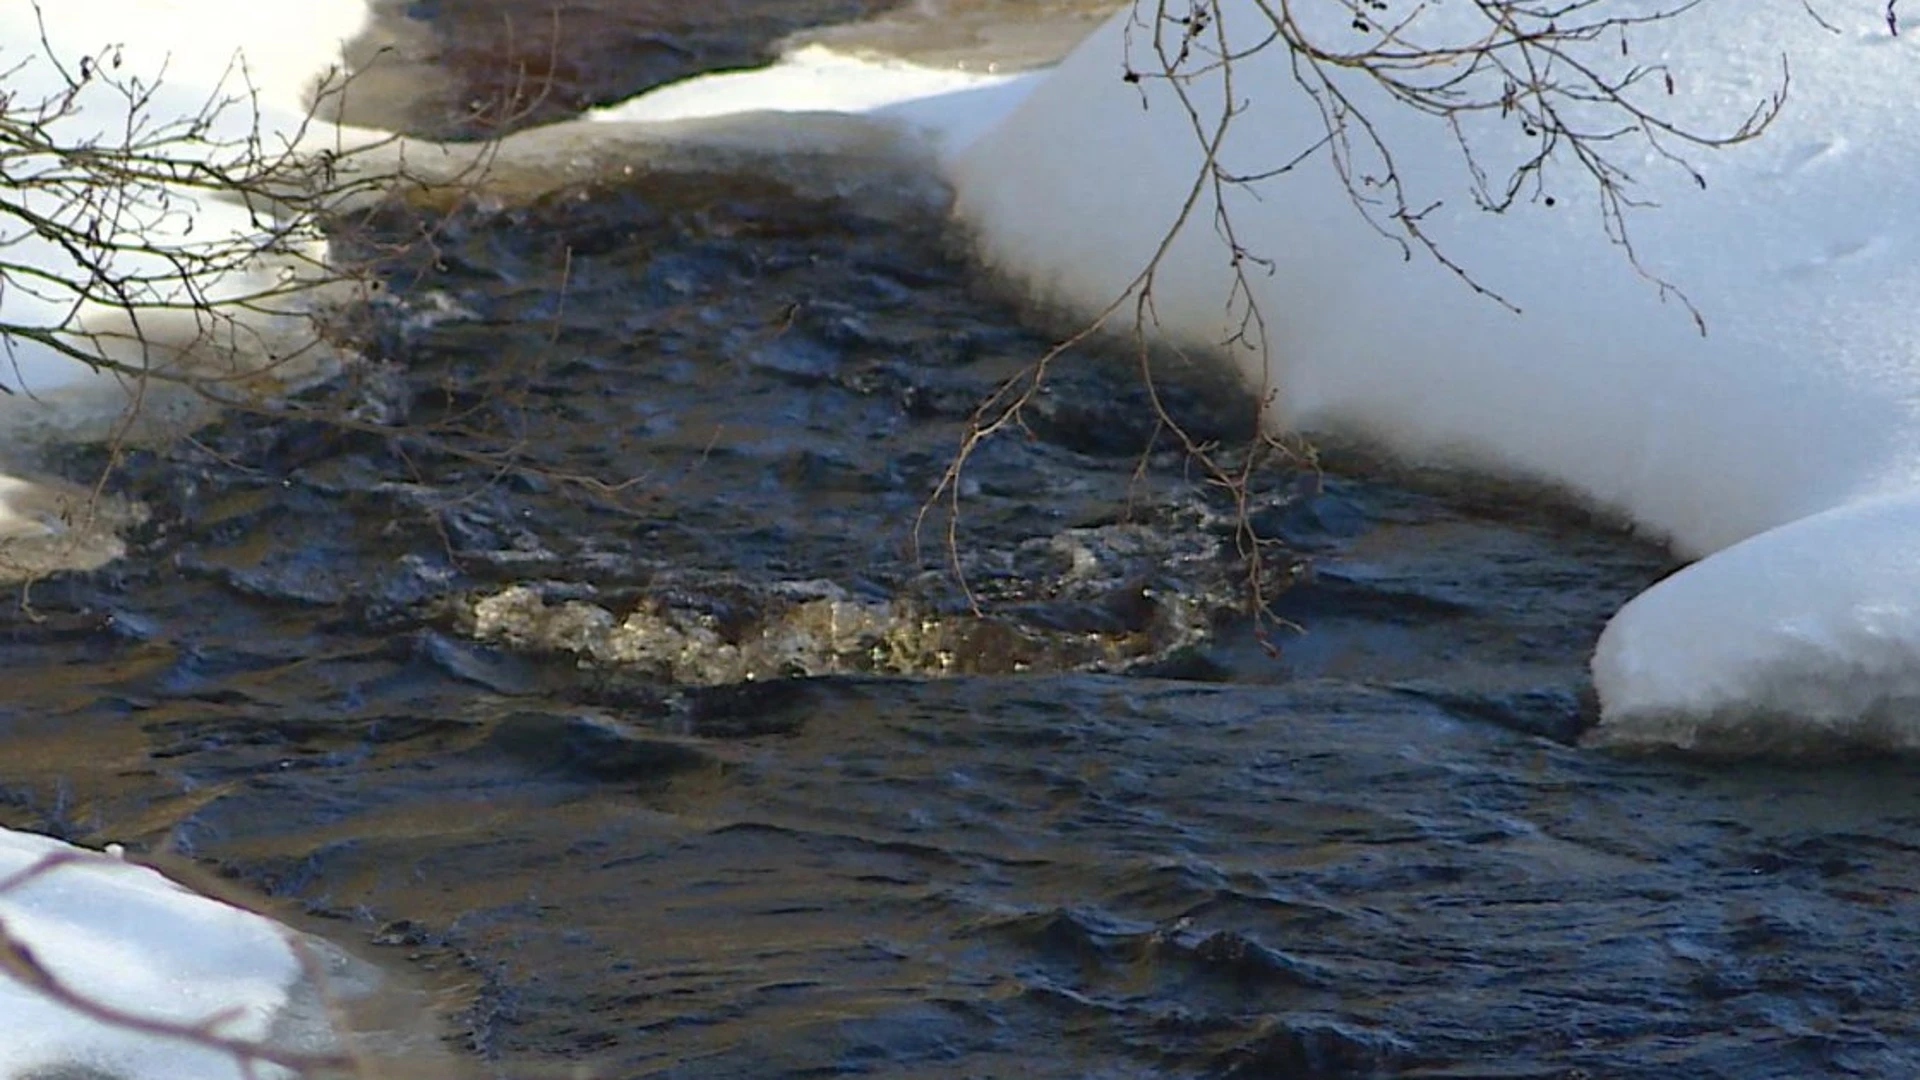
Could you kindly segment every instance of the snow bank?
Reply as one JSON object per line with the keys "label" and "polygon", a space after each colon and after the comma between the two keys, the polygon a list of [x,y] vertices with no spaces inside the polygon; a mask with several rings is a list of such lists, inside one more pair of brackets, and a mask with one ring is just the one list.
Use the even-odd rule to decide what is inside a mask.
{"label": "snow bank", "polygon": [[[1696,741],[1701,732],[1770,745],[1783,727],[1873,743],[1920,742],[1920,714],[1908,710],[1920,665],[1920,580],[1913,568],[1910,499],[1920,480],[1920,114],[1905,105],[1920,74],[1920,35],[1891,36],[1878,0],[1819,3],[1824,27],[1799,0],[1707,3],[1673,18],[1571,45],[1573,56],[1603,72],[1666,64],[1633,100],[1704,133],[1731,133],[1791,75],[1784,111],[1763,138],[1718,151],[1667,144],[1699,170],[1699,178],[1629,138],[1607,146],[1631,175],[1630,197],[1653,203],[1627,220],[1639,265],[1682,290],[1705,322],[1642,275],[1609,236],[1591,179],[1562,165],[1503,215],[1482,210],[1455,132],[1441,119],[1397,105],[1363,74],[1328,68],[1327,79],[1376,125],[1425,236],[1517,312],[1477,294],[1382,213],[1386,162],[1356,141],[1345,183],[1326,144],[1323,114],[1284,52],[1271,48],[1221,67],[1205,33],[1194,44],[1179,83],[1155,78],[1154,27],[1129,11],[1112,20],[951,165],[959,218],[975,233],[981,260],[1048,303],[1090,315],[1129,291],[1194,191],[1196,204],[1152,280],[1157,337],[1231,354],[1270,401],[1273,425],[1361,436],[1401,454],[1549,482],[1623,515],[1701,562],[1632,603],[1607,630],[1595,668],[1610,742]],[[1404,40],[1428,47],[1469,43],[1489,30],[1479,4],[1392,5]],[[1461,133],[1496,187],[1539,140],[1497,109],[1466,118]],[[1201,177],[1200,139],[1222,116],[1229,68],[1236,109],[1217,160],[1234,176],[1286,172],[1225,190],[1222,207]],[[1223,345],[1247,314],[1233,291],[1231,236],[1272,268],[1244,264],[1270,350]],[[1273,29],[1253,0],[1224,0],[1221,13],[1228,46],[1245,51]],[[1347,6],[1292,4],[1317,40],[1359,47]],[[1674,5],[1612,0],[1601,14],[1645,14]]]}
{"label": "snow bank", "polygon": [[[62,984],[97,1005],[157,1023],[205,1027],[218,1037],[312,1055],[338,1051],[307,973],[328,966],[327,949],[270,920],[185,890],[156,872],[37,835],[0,828],[0,913],[0,926]],[[234,1054],[178,1038],[139,1033],[74,1010],[0,972],[0,1077],[96,1074],[128,1080],[219,1080],[249,1076]],[[265,1078],[288,1074],[262,1062],[255,1075]],[[31,873],[49,859],[51,868]]]}

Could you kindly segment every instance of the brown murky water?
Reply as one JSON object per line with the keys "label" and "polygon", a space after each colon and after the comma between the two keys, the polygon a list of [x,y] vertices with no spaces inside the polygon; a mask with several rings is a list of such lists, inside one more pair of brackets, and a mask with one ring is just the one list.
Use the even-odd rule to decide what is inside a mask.
{"label": "brown murky water", "polygon": [[[1231,510],[1157,434],[1124,357],[1071,356],[1021,432],[986,445],[967,474],[958,550],[985,610],[970,610],[941,551],[912,549],[913,520],[983,395],[1045,347],[948,256],[939,220],[794,194],[764,177],[707,175],[599,187],[441,224],[434,253],[389,268],[400,299],[375,313],[375,365],[332,395],[415,428],[397,439],[316,423],[236,418],[189,444],[124,460],[115,483],[157,510],[133,556],[97,573],[46,581],[0,613],[0,820],[76,838],[179,850],[440,993],[451,1047],[476,1075],[714,1078],[856,1075],[900,1077],[1911,1077],[1920,1067],[1920,790],[1911,761],[1790,769],[1606,758],[1567,745],[1583,721],[1584,655],[1605,616],[1667,568],[1661,554],[1553,507],[1397,483],[1363,463],[1321,478],[1263,469],[1254,520],[1313,566],[1276,607],[1306,629],[1265,652],[1243,618]],[[1243,444],[1249,411],[1213,381],[1173,371],[1169,401],[1202,435]],[[733,49],[762,48],[761,23],[741,15]],[[523,615],[475,637],[489,602]],[[485,29],[442,11],[449,40]],[[105,463],[75,450],[76,479]]]}

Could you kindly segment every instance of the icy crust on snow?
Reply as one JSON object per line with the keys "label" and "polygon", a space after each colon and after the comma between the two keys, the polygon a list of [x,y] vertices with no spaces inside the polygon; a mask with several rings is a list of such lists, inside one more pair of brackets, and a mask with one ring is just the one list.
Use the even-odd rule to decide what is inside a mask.
{"label": "icy crust on snow", "polygon": [[[1912,515],[1899,511],[1920,473],[1920,113],[1901,106],[1920,75],[1920,35],[1893,36],[1875,0],[1835,0],[1815,5],[1826,27],[1798,0],[1708,3],[1662,20],[1566,46],[1583,62],[1616,75],[1637,64],[1667,66],[1633,93],[1636,103],[1703,135],[1729,135],[1785,85],[1785,108],[1762,138],[1718,150],[1664,140],[1700,177],[1629,137],[1603,147],[1630,175],[1629,234],[1645,273],[1675,284],[1698,311],[1656,287],[1608,236],[1594,181],[1575,167],[1552,168],[1508,212],[1482,210],[1460,138],[1495,190],[1539,141],[1495,108],[1464,118],[1461,129],[1395,102],[1361,73],[1328,69],[1327,76],[1382,137],[1422,232],[1474,279],[1520,311],[1482,297],[1427,251],[1395,243],[1383,161],[1353,128],[1343,183],[1320,108],[1278,48],[1217,65],[1211,28],[1192,45],[1182,81],[1155,78],[1154,34],[1174,53],[1180,28],[1123,11],[1085,43],[1000,123],[952,159],[958,217],[974,232],[982,260],[1047,303],[1090,315],[1126,292],[1175,222],[1201,174],[1200,137],[1221,118],[1229,66],[1235,107],[1218,159],[1228,175],[1257,177],[1304,155],[1292,170],[1225,191],[1223,219],[1206,184],[1151,284],[1156,335],[1219,350],[1245,319],[1226,235],[1272,266],[1243,263],[1271,351],[1225,346],[1270,401],[1275,426],[1354,434],[1408,456],[1547,481],[1623,515],[1702,561],[1631,604],[1607,631],[1596,665],[1605,740],[1696,743],[1708,735],[1773,743],[1782,727],[1877,744],[1915,742],[1920,716],[1903,714],[1920,652],[1920,582],[1911,571]],[[1402,41],[1428,47],[1465,45],[1490,29],[1479,4],[1394,5]],[[1289,9],[1327,47],[1364,47],[1344,4]],[[1224,0],[1220,10],[1229,47],[1245,51],[1273,30],[1254,0]],[[1615,0],[1584,13],[1643,16],[1677,5]]]}
{"label": "icy crust on snow", "polygon": [[[295,1052],[322,1053],[335,1048],[304,975],[328,966],[326,950],[298,954],[296,932],[260,916],[187,891],[157,872],[38,835],[0,828],[0,879],[12,884],[0,892],[0,926],[58,981],[92,1003],[148,1020],[188,1026],[204,1024],[217,1036]],[[0,1079],[86,1070],[129,1080],[219,1080],[247,1076],[235,1055],[185,1040],[135,1032],[74,1010],[0,973]],[[260,1077],[285,1075],[284,1071],[261,1063],[255,1069]]]}

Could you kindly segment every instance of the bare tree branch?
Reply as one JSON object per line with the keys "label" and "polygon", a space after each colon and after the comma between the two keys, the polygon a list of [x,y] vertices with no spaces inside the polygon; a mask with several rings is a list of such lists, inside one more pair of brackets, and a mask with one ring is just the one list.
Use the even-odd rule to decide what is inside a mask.
{"label": "bare tree branch", "polygon": [[[1165,87],[1186,122],[1201,159],[1176,216],[1140,271],[1113,301],[982,403],[944,475],[920,511],[920,527],[936,504],[946,502],[949,561],[958,575],[956,516],[965,464],[986,440],[1016,427],[1062,352],[1110,331],[1115,316],[1128,311],[1132,342],[1161,423],[1239,509],[1238,545],[1247,565],[1249,606],[1264,626],[1274,585],[1287,577],[1265,564],[1273,545],[1256,534],[1247,515],[1251,480],[1273,450],[1313,466],[1312,448],[1273,440],[1232,460],[1195,441],[1162,406],[1147,362],[1156,338],[1155,286],[1174,240],[1203,214],[1222,243],[1231,278],[1222,308],[1234,314],[1234,328],[1220,347],[1252,354],[1254,370],[1271,371],[1272,342],[1249,275],[1273,272],[1273,262],[1243,242],[1233,219],[1234,193],[1257,200],[1261,183],[1306,168],[1332,168],[1361,220],[1408,259],[1430,258],[1484,300],[1519,309],[1457,258],[1426,226],[1439,203],[1416,201],[1401,153],[1375,109],[1407,110],[1444,123],[1472,184],[1464,195],[1483,211],[1500,215],[1531,201],[1552,207],[1560,197],[1548,184],[1581,177],[1599,205],[1599,229],[1660,298],[1681,302],[1702,334],[1707,325],[1682,288],[1641,262],[1633,241],[1632,216],[1643,207],[1629,162],[1651,161],[1706,182],[1688,159],[1761,136],[1783,108],[1790,78],[1784,57],[1777,86],[1727,130],[1696,130],[1667,111],[1676,75],[1659,61],[1638,62],[1633,52],[1634,33],[1650,24],[1683,19],[1704,0],[1674,0],[1653,8],[1624,9],[1614,0],[1444,0],[1477,11],[1479,30],[1458,40],[1435,40],[1421,22],[1439,0],[1135,0],[1125,35],[1128,85]],[[1320,134],[1297,147],[1276,148],[1281,159],[1254,172],[1234,171],[1221,155],[1250,105],[1236,89],[1236,74],[1251,65],[1283,66],[1320,119]],[[1514,161],[1494,161],[1475,136],[1490,122],[1517,130],[1527,151]],[[1266,409],[1280,388],[1256,386],[1256,408]],[[1231,41],[1224,27],[1228,16],[1241,20]],[[1142,45],[1149,65],[1131,66]],[[1250,43],[1244,20],[1258,23]],[[1468,23],[1455,10],[1448,23]]]}

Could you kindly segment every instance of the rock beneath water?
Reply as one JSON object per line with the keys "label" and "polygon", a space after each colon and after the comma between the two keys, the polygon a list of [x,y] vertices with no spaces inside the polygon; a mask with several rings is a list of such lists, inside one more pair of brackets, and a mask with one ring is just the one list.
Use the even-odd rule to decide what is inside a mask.
{"label": "rock beneath water", "polygon": [[1158,662],[1204,641],[1232,601],[1224,596],[1206,604],[1138,584],[1121,584],[1087,601],[997,607],[987,611],[944,611],[907,598],[862,600],[827,582],[753,584],[734,580],[651,591],[616,615],[609,607],[583,599],[547,599],[540,588],[520,583],[481,597],[456,613],[472,635],[528,651],[571,653],[592,664],[633,669],[666,683],[704,687],[779,678],[848,674],[935,676],[1049,670],[1122,670]]}

